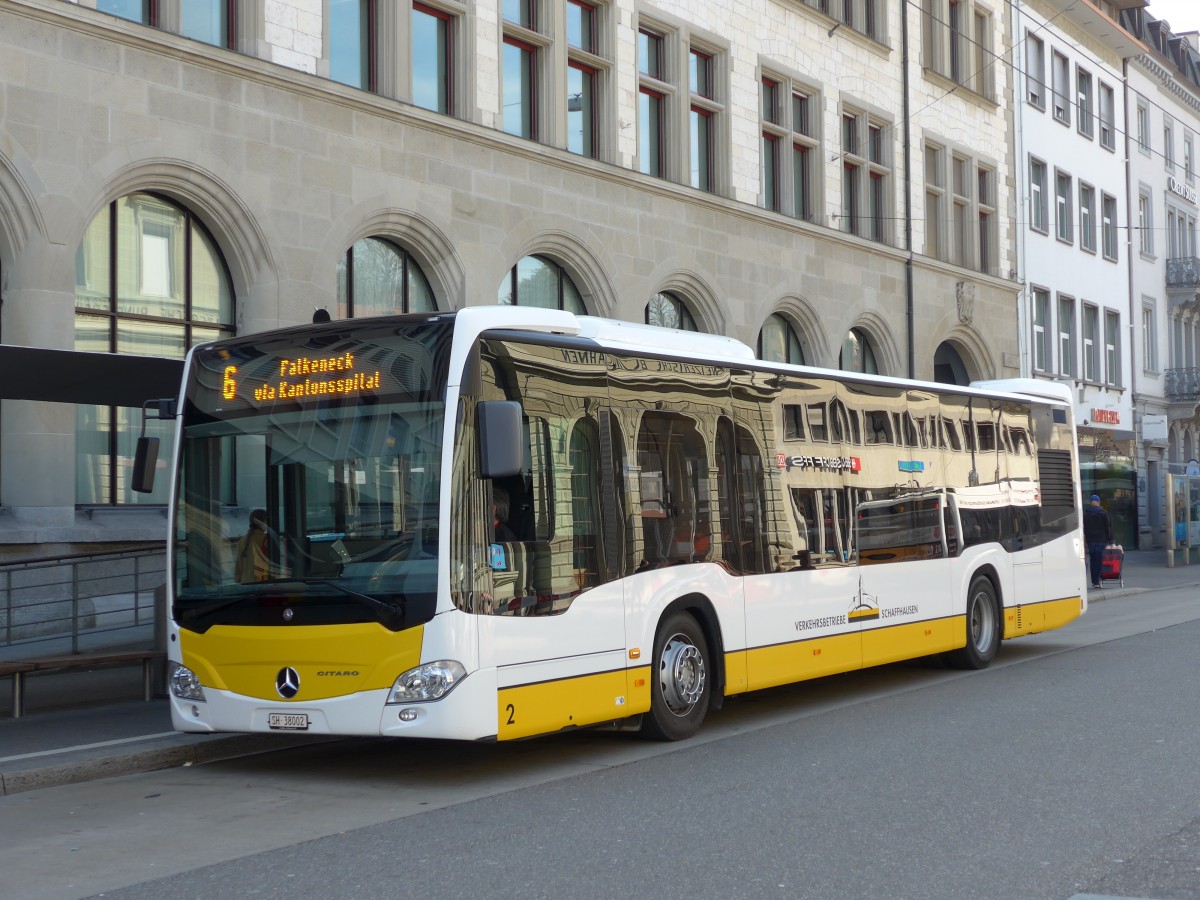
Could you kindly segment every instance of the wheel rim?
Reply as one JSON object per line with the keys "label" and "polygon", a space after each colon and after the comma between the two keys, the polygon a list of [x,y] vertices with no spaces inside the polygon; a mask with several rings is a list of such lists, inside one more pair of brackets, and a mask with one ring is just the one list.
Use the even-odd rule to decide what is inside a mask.
{"label": "wheel rim", "polygon": [[980,590],[975,595],[971,608],[970,623],[970,629],[972,644],[979,652],[987,652],[994,640],[996,626],[992,598],[986,590]]}
{"label": "wheel rim", "polygon": [[658,677],[660,690],[667,707],[674,716],[683,717],[693,710],[703,695],[706,675],[703,656],[694,643],[684,634],[676,633],[665,641],[658,667]]}

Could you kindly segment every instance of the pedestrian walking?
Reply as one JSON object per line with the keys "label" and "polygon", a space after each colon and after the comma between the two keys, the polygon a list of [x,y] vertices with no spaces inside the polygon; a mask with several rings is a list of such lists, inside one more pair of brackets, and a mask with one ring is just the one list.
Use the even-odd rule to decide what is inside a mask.
{"label": "pedestrian walking", "polygon": [[1083,534],[1089,559],[1091,587],[1100,589],[1104,550],[1113,540],[1111,519],[1107,511],[1102,507],[1099,495],[1092,495],[1088,507],[1084,510],[1083,523]]}

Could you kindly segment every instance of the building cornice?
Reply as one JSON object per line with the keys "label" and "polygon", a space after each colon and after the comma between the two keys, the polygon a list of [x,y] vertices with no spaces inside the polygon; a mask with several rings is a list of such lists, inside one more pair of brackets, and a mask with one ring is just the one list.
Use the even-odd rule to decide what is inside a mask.
{"label": "building cornice", "polygon": [[1200,115],[1200,96],[1185,86],[1172,71],[1157,58],[1150,54],[1144,53],[1131,59],[1172,94],[1180,100],[1194,112]]}

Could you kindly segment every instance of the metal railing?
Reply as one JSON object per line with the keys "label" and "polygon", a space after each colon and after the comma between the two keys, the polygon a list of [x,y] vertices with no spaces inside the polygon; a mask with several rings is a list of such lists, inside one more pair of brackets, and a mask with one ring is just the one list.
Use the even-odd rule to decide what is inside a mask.
{"label": "metal railing", "polygon": [[74,555],[28,562],[0,564],[0,657],[13,658],[103,650],[132,645],[153,643],[155,635],[155,591],[165,583],[165,548],[162,543],[120,551]]}
{"label": "metal railing", "polygon": [[1166,259],[1166,283],[1168,287],[1200,287],[1200,258],[1192,257],[1177,257]]}
{"label": "metal railing", "polygon": [[1200,368],[1192,367],[1190,368],[1169,368],[1164,371],[1164,386],[1166,398],[1172,400],[1187,400],[1200,399]]}

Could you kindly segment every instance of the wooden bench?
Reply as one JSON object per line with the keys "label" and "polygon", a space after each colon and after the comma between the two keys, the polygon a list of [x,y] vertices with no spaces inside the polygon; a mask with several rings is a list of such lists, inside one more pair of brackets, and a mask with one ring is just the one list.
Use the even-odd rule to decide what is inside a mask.
{"label": "wooden bench", "polygon": [[13,718],[20,718],[24,713],[25,676],[32,673],[106,667],[141,663],[143,670],[143,699],[149,702],[153,696],[152,676],[154,663],[165,659],[165,654],[156,649],[105,651],[6,661],[0,660],[0,677],[12,676],[12,696]]}

